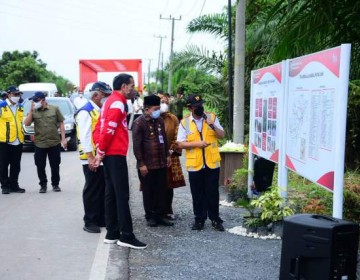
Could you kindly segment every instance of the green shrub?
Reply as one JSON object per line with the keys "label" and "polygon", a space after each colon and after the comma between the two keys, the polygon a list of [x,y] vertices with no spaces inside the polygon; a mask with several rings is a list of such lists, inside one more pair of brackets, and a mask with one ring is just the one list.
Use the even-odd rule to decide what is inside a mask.
{"label": "green shrub", "polygon": [[344,193],[344,210],[343,208],[344,219],[360,223],[360,195],[353,191],[345,188]]}
{"label": "green shrub", "polygon": [[273,222],[278,221],[282,221],[284,217],[290,216],[294,214],[294,211],[285,203],[283,198],[280,196],[278,187],[271,187],[270,190],[259,196],[258,198],[251,201],[251,205],[256,206],[254,207],[260,208],[261,213],[260,218],[264,221]]}
{"label": "green shrub", "polygon": [[[290,171],[289,176],[288,198],[292,201],[292,207],[296,213],[311,213],[322,214],[331,216],[333,209],[333,193]],[[360,174],[356,172],[346,172],[344,180],[345,183],[344,190],[343,219],[355,222],[360,222]]]}

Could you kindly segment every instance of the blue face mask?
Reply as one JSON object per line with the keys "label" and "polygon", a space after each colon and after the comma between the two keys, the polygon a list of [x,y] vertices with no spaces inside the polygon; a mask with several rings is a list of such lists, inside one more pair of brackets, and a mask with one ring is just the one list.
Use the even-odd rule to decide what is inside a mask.
{"label": "blue face mask", "polygon": [[151,113],[151,117],[154,119],[156,119],[160,117],[160,110],[156,110]]}

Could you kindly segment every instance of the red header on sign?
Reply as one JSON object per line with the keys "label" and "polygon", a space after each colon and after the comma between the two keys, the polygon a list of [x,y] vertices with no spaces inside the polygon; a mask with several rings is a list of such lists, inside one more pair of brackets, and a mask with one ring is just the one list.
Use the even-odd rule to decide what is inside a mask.
{"label": "red header on sign", "polygon": [[268,73],[272,74],[281,84],[282,66],[282,65],[283,64],[279,63],[277,64],[276,64],[257,70],[254,71],[254,82],[255,84],[258,83],[265,74]]}
{"label": "red header on sign", "polygon": [[327,68],[335,75],[339,77],[341,47],[331,49],[297,58],[290,61],[290,72],[289,74],[291,78],[299,74],[305,67],[307,65],[312,62],[318,62],[322,64]]}

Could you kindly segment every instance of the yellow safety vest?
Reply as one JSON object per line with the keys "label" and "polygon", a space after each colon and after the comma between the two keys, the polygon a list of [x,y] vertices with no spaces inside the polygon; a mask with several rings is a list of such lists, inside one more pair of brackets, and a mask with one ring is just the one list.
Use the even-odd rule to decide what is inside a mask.
{"label": "yellow safety vest", "polygon": [[[90,102],[88,102],[75,113],[77,114],[83,110],[87,111],[90,114],[92,122],[91,125],[91,131],[93,132],[94,130],[100,115],[100,114],[94,107]],[[82,146],[79,137],[79,129],[77,126],[77,129],[78,149],[80,155],[80,159],[83,160],[87,160],[88,158],[87,154],[82,150]],[[92,139],[93,153],[94,157],[96,154],[96,147]]]}
{"label": "yellow safety vest", "polygon": [[[218,142],[215,131],[208,126],[204,119],[203,122],[201,134],[198,130],[195,122],[190,120],[190,116],[186,117],[181,122],[187,133],[186,141],[191,142],[204,141],[210,144],[207,148],[195,148],[187,149],[185,154],[186,158],[186,169],[189,171],[197,171],[204,167],[204,160],[207,167],[214,169],[220,167],[220,163],[221,159],[218,146]],[[212,120],[215,120],[215,115],[212,113],[206,113],[207,117]]]}
{"label": "yellow safety vest", "polygon": [[22,124],[24,115],[24,109],[22,104],[19,102],[15,115],[13,113],[11,109],[8,105],[6,101],[2,101],[4,102],[0,102],[0,108],[1,112],[0,119],[0,142],[9,143],[13,142],[17,139],[19,139],[20,143],[24,143],[24,133]]}

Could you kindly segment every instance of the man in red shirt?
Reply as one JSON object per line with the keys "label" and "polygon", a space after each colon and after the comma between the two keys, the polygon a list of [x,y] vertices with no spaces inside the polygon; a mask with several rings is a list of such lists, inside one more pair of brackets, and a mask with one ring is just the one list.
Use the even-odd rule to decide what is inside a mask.
{"label": "man in red shirt", "polygon": [[148,246],[137,239],[133,232],[132,219],[129,204],[129,184],[127,163],[126,159],[129,143],[127,122],[126,119],[127,111],[126,98],[131,100],[134,86],[134,81],[133,77],[127,74],[118,74],[113,81],[113,92],[105,102],[101,110],[101,115],[94,132],[94,141],[97,146],[96,166],[103,160],[105,176],[105,220],[107,232],[104,242],[112,244],[117,243],[117,245],[136,249],[143,249]]}

